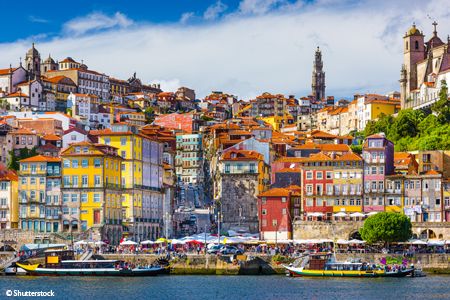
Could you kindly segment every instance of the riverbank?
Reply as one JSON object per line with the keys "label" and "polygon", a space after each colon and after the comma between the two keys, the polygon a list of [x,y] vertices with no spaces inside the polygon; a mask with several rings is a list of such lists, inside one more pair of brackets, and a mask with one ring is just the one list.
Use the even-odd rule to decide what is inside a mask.
{"label": "riverbank", "polygon": [[[280,262],[274,261],[274,257],[270,255],[250,255],[240,255],[236,257],[228,256],[204,255],[188,255],[182,258],[176,258],[171,260],[171,274],[176,275],[266,275],[285,274],[285,271]],[[417,254],[408,260],[416,266],[421,267],[426,273],[441,274],[450,274],[450,254]],[[105,259],[123,260],[136,264],[146,265],[153,263],[162,256],[147,254],[104,254],[101,256]],[[337,254],[337,260],[342,261],[346,261],[350,259],[359,258],[364,261],[373,262],[378,262],[382,257],[402,258],[403,255],[371,253],[364,253],[360,254]],[[33,259],[32,263],[43,263],[43,259]]]}

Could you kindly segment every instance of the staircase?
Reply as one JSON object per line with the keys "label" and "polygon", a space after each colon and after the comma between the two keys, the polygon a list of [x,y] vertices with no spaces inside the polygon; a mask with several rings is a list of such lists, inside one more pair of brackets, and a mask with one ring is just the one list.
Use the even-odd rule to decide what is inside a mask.
{"label": "staircase", "polygon": [[80,258],[80,260],[85,261],[85,260],[89,260],[92,256],[93,255],[93,251],[92,250],[88,250],[84,252]]}
{"label": "staircase", "polygon": [[3,270],[8,267],[12,264],[20,260],[20,257],[12,257],[12,258],[6,261],[1,263],[0,266],[0,270]]}

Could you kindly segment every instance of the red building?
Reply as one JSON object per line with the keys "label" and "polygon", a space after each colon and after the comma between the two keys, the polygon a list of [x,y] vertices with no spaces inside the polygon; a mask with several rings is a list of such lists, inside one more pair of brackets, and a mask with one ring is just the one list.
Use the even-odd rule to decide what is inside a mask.
{"label": "red building", "polygon": [[173,113],[169,114],[161,115],[157,116],[154,121],[154,124],[161,126],[167,129],[180,130],[184,132],[191,133],[199,131],[199,124],[200,120],[198,114],[190,113],[183,114],[177,113]]}
{"label": "red building", "polygon": [[301,194],[301,188],[298,186],[290,186],[285,188],[273,188],[258,195],[258,213],[260,237],[263,240],[277,240],[290,239],[292,236],[292,228],[293,216],[292,209],[295,205],[300,204]]}
{"label": "red building", "polygon": [[303,194],[303,206],[304,218],[310,220],[326,220],[332,218],[333,208],[334,202],[327,198],[326,187],[333,184],[333,173],[332,158],[320,152],[320,153],[310,155],[310,157],[306,159],[307,161],[302,167],[302,177],[301,175]]}

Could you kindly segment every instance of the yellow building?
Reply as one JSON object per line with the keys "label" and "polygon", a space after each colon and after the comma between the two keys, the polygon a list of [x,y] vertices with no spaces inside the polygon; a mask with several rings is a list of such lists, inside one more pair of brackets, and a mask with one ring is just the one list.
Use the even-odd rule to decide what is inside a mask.
{"label": "yellow building", "polygon": [[18,228],[19,220],[19,215],[18,192],[18,177],[15,172],[10,170],[2,169],[0,172],[0,229],[7,229]]}
{"label": "yellow building", "polygon": [[76,232],[91,230],[93,239],[100,240],[109,240],[111,244],[117,244],[122,236],[122,203],[121,199],[122,191],[122,159],[118,153],[117,148],[107,145],[82,142],[72,144],[61,153],[62,165],[62,213],[63,231]]}
{"label": "yellow building", "polygon": [[400,174],[390,175],[386,176],[385,181],[385,212],[396,212],[400,213],[403,212],[404,198],[404,176]]}
{"label": "yellow building", "polygon": [[392,115],[397,113],[400,109],[400,101],[394,100],[370,100],[366,102],[365,113],[369,113],[370,119],[370,120],[374,120],[379,118],[381,114],[388,115]]}
{"label": "yellow building", "polygon": [[20,207],[19,210],[20,228],[24,230],[31,230],[37,232],[59,232],[61,229],[60,223],[61,203],[60,195],[61,175],[61,162],[60,158],[40,155],[20,160],[19,183],[18,190]]}
{"label": "yellow building", "polygon": [[143,221],[143,181],[142,177],[143,173],[143,146],[143,141],[146,137],[138,133],[136,128],[125,123],[116,123],[111,126],[111,129],[106,129],[99,132],[99,143],[112,146],[118,148],[118,154],[123,158],[121,178],[121,184],[123,188],[122,201],[122,205],[124,210],[123,221],[126,230],[123,235],[133,236],[136,241],[141,239],[138,227],[138,223]]}
{"label": "yellow building", "polygon": [[334,177],[332,186],[326,186],[325,191],[327,195],[334,195],[334,201],[333,212],[337,213],[341,212],[348,213],[362,212],[363,174],[363,166],[361,157],[351,152],[333,159],[333,172],[327,173],[326,176],[332,176]]}

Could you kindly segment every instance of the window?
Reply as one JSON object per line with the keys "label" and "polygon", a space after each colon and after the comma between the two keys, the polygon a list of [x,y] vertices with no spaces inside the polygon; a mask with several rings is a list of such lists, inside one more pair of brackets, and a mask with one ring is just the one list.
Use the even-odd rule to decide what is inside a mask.
{"label": "window", "polygon": [[230,164],[226,163],[225,166],[225,173],[230,173]]}
{"label": "window", "polygon": [[81,194],[81,202],[86,203],[88,200],[88,195],[86,193],[82,193],[84,194]]}
{"label": "window", "polygon": [[88,185],[88,175],[83,175],[82,178],[82,186],[85,187]]}
{"label": "window", "polygon": [[371,167],[371,174],[375,175],[376,173],[377,167]]}
{"label": "window", "polygon": [[96,193],[94,195],[94,202],[100,202],[100,194]]}
{"label": "window", "polygon": [[332,179],[332,172],[328,171],[326,173],[326,179]]}
{"label": "window", "polygon": [[306,174],[306,179],[313,179],[313,172],[311,171],[307,171]]}
{"label": "window", "polygon": [[276,227],[278,224],[277,220],[275,219],[272,220],[272,225]]}
{"label": "window", "polygon": [[312,189],[313,189],[312,185],[306,185],[306,190],[307,194],[311,195],[312,193]]}
{"label": "window", "polygon": [[121,146],[125,146],[127,141],[127,138],[126,137],[122,137],[121,140]]}
{"label": "window", "polygon": [[316,171],[316,179],[323,179],[323,172],[322,171],[318,171],[317,173]]}
{"label": "window", "polygon": [[31,177],[30,180],[30,184],[32,185],[36,184],[36,178],[35,177]]}
{"label": "window", "polygon": [[78,159],[74,159],[73,161],[72,159],[72,168],[76,168],[74,169],[78,168]]}
{"label": "window", "polygon": [[284,204],[287,200],[286,197],[282,197],[281,199]]}
{"label": "window", "polygon": [[71,194],[71,202],[77,202],[78,200],[78,195],[76,194]]}
{"label": "window", "polygon": [[70,160],[66,159],[64,159],[63,162],[63,167],[66,168],[70,168]]}
{"label": "window", "polygon": [[72,183],[73,187],[78,187],[78,176],[72,176]]}
{"label": "window", "polygon": [[262,209],[262,215],[267,215],[267,210],[266,209]]}
{"label": "window", "polygon": [[306,206],[311,207],[313,206],[313,200],[311,199],[307,199],[306,202]]}
{"label": "window", "polygon": [[101,166],[101,162],[100,159],[96,158],[98,159],[94,159],[94,166],[95,168],[99,168]]}
{"label": "window", "polygon": [[88,160],[86,159],[82,159],[82,168],[87,168],[88,166]]}
{"label": "window", "polygon": [[65,194],[67,193],[63,194],[63,202],[68,202],[69,200],[69,194]]}

